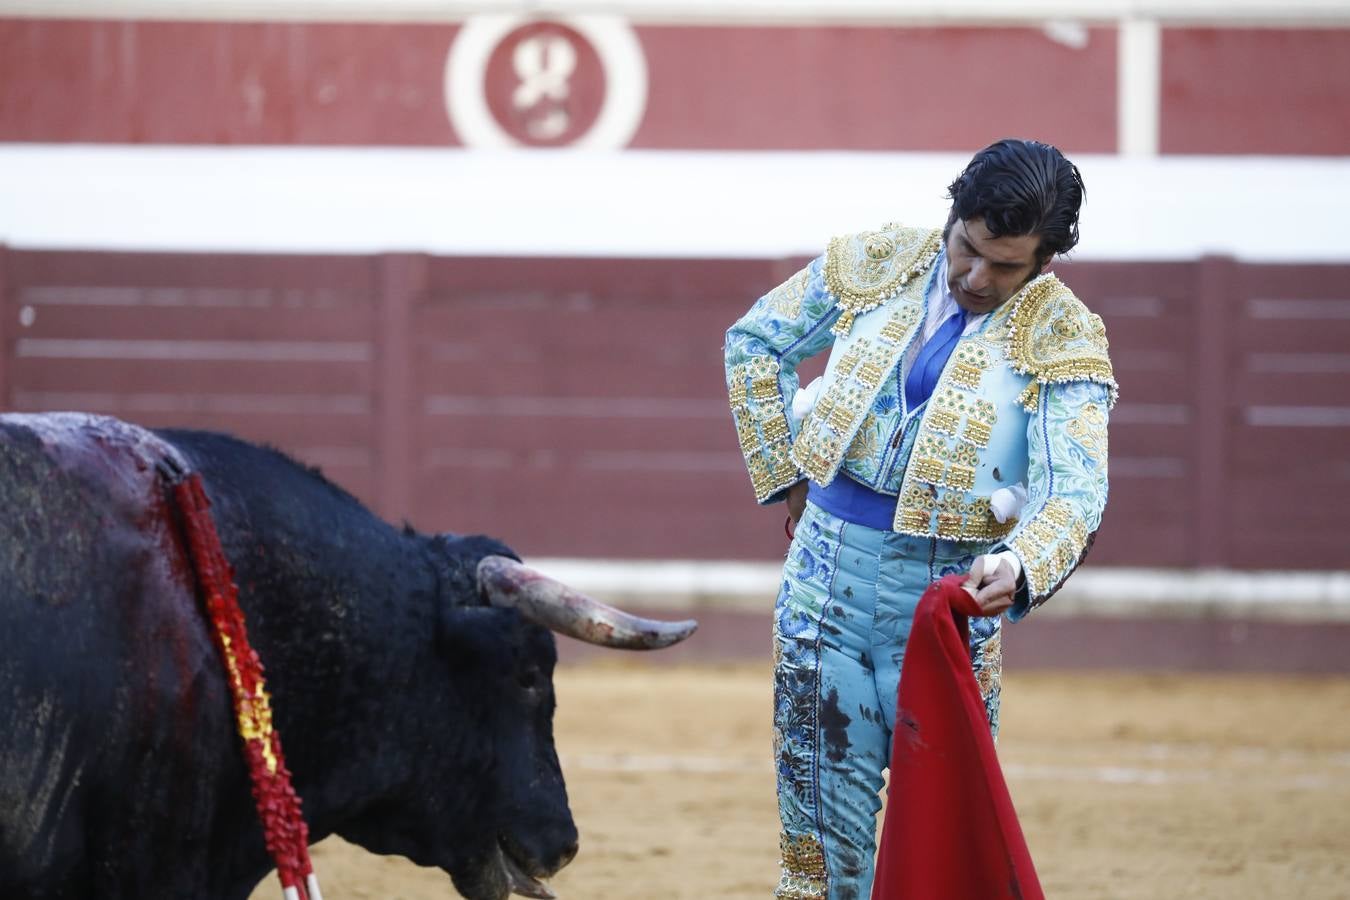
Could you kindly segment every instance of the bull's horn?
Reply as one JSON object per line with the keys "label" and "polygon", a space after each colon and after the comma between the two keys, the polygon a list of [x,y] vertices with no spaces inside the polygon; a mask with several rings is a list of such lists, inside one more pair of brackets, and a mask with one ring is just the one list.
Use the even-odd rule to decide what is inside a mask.
{"label": "bull's horn", "polygon": [[556,632],[596,645],[624,649],[659,649],[682,641],[695,631],[698,622],[691,620],[670,622],[647,619],[627,613],[588,597],[512,559],[501,556],[487,556],[480,561],[476,572],[480,589],[493,606],[515,608],[528,618]]}

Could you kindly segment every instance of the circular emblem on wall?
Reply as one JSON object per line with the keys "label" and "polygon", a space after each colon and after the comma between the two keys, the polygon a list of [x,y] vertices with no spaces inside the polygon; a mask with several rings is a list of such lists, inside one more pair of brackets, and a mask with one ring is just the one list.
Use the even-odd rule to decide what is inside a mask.
{"label": "circular emblem on wall", "polygon": [[530,147],[571,147],[614,150],[626,146],[639,126],[646,105],[647,79],[645,59],[635,32],[623,19],[607,16],[565,16],[544,19],[515,15],[486,15],[467,19],[452,43],[445,69],[445,95],[450,119],[464,145],[474,148]]}

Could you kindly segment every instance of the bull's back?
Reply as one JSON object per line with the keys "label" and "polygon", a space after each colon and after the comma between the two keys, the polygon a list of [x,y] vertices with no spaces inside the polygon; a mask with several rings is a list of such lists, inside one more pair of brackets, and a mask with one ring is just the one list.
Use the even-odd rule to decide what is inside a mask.
{"label": "bull's back", "polygon": [[[221,729],[227,710],[209,639],[196,606],[190,572],[155,464],[164,447],[151,433],[115,420],[76,414],[0,417],[0,635],[0,715],[10,727],[0,730],[0,897],[115,896],[156,873],[138,873],[136,838],[165,828],[193,830],[193,807],[209,808],[198,746],[205,735]],[[155,807],[188,811],[181,823],[148,821]],[[146,883],[146,897],[159,895]]]}

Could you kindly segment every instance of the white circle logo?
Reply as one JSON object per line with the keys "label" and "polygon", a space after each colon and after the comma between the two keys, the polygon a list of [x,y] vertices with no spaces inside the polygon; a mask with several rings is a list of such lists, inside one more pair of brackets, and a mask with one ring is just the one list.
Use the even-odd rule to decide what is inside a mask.
{"label": "white circle logo", "polygon": [[445,95],[450,121],[464,144],[470,148],[567,147],[590,149],[620,149],[629,143],[641,122],[647,99],[647,72],[644,54],[634,31],[624,20],[615,17],[581,15],[539,19],[521,15],[486,15],[467,19],[452,43],[445,68]]}

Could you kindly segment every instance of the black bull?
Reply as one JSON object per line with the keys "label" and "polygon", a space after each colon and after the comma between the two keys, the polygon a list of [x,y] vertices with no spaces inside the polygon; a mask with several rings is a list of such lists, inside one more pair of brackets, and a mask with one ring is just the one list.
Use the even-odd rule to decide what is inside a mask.
{"label": "black bull", "polygon": [[538,881],[570,862],[578,842],[552,737],[554,638],[539,622],[586,639],[626,646],[662,646],[688,635],[693,623],[653,623],[600,607],[519,567],[510,548],[486,537],[427,536],[390,527],[320,475],[275,452],[217,434],[175,431],[152,433],[111,419],[67,414],[0,417],[0,776],[0,898],[245,898],[271,868],[252,800],[225,675],[197,598],[193,573],[156,464],[167,455],[203,476],[225,552],[233,564],[251,640],[263,662],[277,726],[314,841],[335,833],[376,853],[401,855],[448,872],[460,893],[474,900],[499,900],[512,892],[548,896]]}

